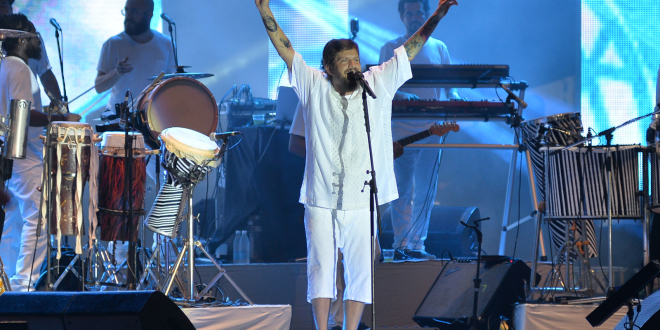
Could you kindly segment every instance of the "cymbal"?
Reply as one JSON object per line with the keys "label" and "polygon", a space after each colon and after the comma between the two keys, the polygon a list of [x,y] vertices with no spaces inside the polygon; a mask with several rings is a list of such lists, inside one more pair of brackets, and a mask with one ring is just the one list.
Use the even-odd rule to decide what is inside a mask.
{"label": "cymbal", "polygon": [[36,36],[36,34],[24,31],[16,30],[4,29],[0,29],[0,40],[3,40],[7,38],[26,38]]}
{"label": "cymbal", "polygon": [[[200,79],[214,76],[214,74],[206,73],[189,73],[186,72],[182,73],[176,73],[166,74],[161,78],[163,79],[167,79],[177,77],[186,77],[194,79]],[[154,76],[147,78],[147,80],[153,80],[157,78],[157,76]]]}

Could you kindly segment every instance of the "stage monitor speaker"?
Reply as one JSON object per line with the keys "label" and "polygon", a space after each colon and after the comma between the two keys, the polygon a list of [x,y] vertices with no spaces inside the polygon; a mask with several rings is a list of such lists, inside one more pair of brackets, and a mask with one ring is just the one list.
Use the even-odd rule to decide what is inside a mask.
{"label": "stage monitor speaker", "polygon": [[[432,210],[429,222],[429,226],[427,236],[425,243],[425,250],[430,253],[440,258],[444,250],[448,250],[454,257],[475,257],[477,253],[477,246],[476,237],[473,230],[461,225],[460,220],[473,225],[475,220],[480,219],[479,211],[477,207],[451,207],[435,205]],[[391,248],[394,240],[393,235],[393,229],[391,217],[391,208],[389,208],[383,213],[382,220],[382,231],[379,235],[381,246],[388,249]],[[444,257],[448,257],[445,253]]]}
{"label": "stage monitor speaker", "polygon": [[180,308],[174,304],[171,300],[159,291],[127,291],[123,292],[34,292],[26,293],[6,292],[0,296],[0,330],[4,322],[27,322],[28,329],[79,330],[109,330],[124,329],[161,330],[195,330],[194,326]]}
{"label": "stage monitor speaker", "polygon": [[[476,274],[476,262],[465,263],[449,262],[442,270],[416,312],[413,320],[421,326],[426,327],[436,327],[442,329],[469,329],[469,319],[472,315],[474,295],[474,285],[473,280]],[[479,318],[479,329],[487,329],[489,322],[496,323],[501,315],[512,321],[514,304],[525,301],[525,283],[530,278],[531,270],[524,262],[517,260],[497,264],[487,267],[483,262],[480,273],[481,283],[476,314]]]}
{"label": "stage monitor speaker", "polygon": [[[639,292],[643,289],[657,277],[660,276],[660,263],[656,260],[652,260],[616,291],[612,294],[592,312],[586,317],[587,321],[594,327],[601,325],[625,304],[633,298],[637,297]],[[654,294],[643,301],[642,308],[639,318],[635,323],[637,325],[644,324],[641,329],[660,329],[660,315],[655,315],[660,307],[660,298]],[[620,324],[627,322],[626,317]],[[639,330],[639,327],[634,328]]]}

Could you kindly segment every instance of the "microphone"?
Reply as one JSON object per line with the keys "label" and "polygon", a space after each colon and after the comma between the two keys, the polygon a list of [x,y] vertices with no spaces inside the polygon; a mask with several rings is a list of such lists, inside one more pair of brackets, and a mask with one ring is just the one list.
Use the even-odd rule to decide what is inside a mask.
{"label": "microphone", "polygon": [[351,71],[347,73],[347,78],[351,81],[355,81],[361,83],[365,91],[374,99],[376,99],[376,95],[375,94],[368,84],[363,75],[362,72],[355,71]]}
{"label": "microphone", "polygon": [[350,40],[354,40],[356,38],[357,34],[359,31],[359,22],[358,18],[353,18],[350,23],[350,27],[351,33]]}
{"label": "microphone", "polygon": [[128,100],[130,92],[130,89],[127,89],[125,96],[125,99],[120,109],[121,113],[119,114],[120,118],[119,125],[120,127],[125,128],[128,115],[127,116],[128,111],[127,106],[128,108]]}
{"label": "microphone", "polygon": [[50,18],[50,24],[55,27],[56,30],[62,31],[61,27],[60,26],[54,18]]}
{"label": "microphone", "polygon": [[522,109],[524,109],[528,106],[526,102],[525,101],[521,99],[516,95],[508,88],[504,85],[502,84],[498,84],[501,88],[505,90],[509,96],[517,102]]}
{"label": "microphone", "polygon": [[176,25],[174,21],[165,13],[161,13],[160,17],[168,23],[172,25]]}
{"label": "microphone", "polygon": [[226,140],[229,137],[238,135],[243,133],[239,131],[228,131],[230,132],[212,133],[209,136],[212,141],[222,140]]}

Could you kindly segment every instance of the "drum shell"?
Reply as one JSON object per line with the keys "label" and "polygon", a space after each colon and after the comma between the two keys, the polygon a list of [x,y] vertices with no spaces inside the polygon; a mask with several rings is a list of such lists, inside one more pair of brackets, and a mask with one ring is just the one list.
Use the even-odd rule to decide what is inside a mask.
{"label": "drum shell", "polygon": [[[128,201],[123,199],[126,180],[125,163],[126,159],[123,157],[117,157],[100,154],[100,171],[98,197],[99,197],[98,204],[99,207],[98,218],[99,225],[101,229],[101,240],[106,241],[126,241],[137,242],[139,221],[143,212],[146,182],[146,159],[142,157],[132,159],[132,180],[129,191],[132,196],[132,208],[134,213],[129,222],[128,215],[117,214],[123,210],[124,205],[128,205]],[[133,234],[129,236],[129,230]]]}
{"label": "drum shell", "polygon": [[137,100],[137,121],[136,126],[143,134],[147,145],[155,150],[160,148],[159,134],[164,129],[172,127],[182,127],[194,130],[207,136],[216,131],[218,120],[218,108],[214,97],[207,87],[197,80],[186,77],[176,77],[159,81],[150,89],[145,89]]}
{"label": "drum shell", "polygon": [[[57,142],[57,134],[50,133],[50,144],[51,148],[47,149],[49,153],[50,161],[50,173],[52,181],[50,205],[51,206],[50,221],[51,234],[57,235],[57,216],[55,207],[61,208],[60,225],[61,236],[76,236],[83,233],[84,228],[77,228],[77,210],[75,206],[75,197],[77,193],[76,176],[81,174],[83,182],[89,181],[89,175],[91,148],[91,135],[85,135],[81,149],[81,173],[77,173],[77,158],[75,145],[70,146],[66,143],[72,142],[71,136],[67,136],[62,143]],[[62,177],[59,189],[60,205],[55,205],[56,201],[55,197],[58,192],[56,177],[58,169],[58,165],[61,166]],[[61,159],[57,158],[57,149],[59,144],[61,144]],[[84,183],[80,194],[84,194]],[[91,129],[87,132],[91,133]]]}

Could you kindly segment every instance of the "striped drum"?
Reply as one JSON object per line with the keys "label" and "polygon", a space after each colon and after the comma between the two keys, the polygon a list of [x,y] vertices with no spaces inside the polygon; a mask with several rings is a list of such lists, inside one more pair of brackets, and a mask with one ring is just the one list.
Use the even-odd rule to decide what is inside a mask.
{"label": "striped drum", "polygon": [[165,236],[174,237],[178,236],[178,228],[183,215],[183,209],[189,196],[183,196],[184,186],[193,185],[203,180],[211,170],[219,165],[219,158],[220,148],[208,136],[187,128],[174,127],[163,130],[159,137],[161,144],[162,164],[166,171],[166,178],[157,196],[154,204],[145,222],[146,227],[155,232]]}

